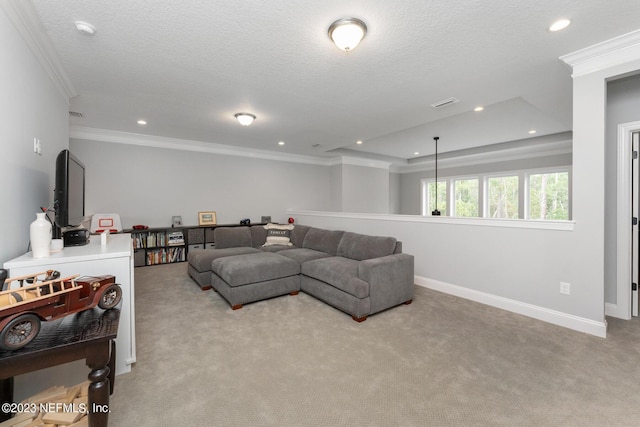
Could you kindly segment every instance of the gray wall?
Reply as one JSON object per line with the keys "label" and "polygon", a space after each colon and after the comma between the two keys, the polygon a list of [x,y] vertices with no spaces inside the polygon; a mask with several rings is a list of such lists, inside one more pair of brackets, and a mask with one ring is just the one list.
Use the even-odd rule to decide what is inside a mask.
{"label": "gray wall", "polygon": [[170,226],[172,215],[181,215],[185,225],[198,225],[197,212],[202,211],[216,211],[218,224],[235,223],[244,218],[250,218],[252,222],[259,222],[262,215],[271,215],[273,221],[286,222],[286,209],[293,208],[318,210],[326,209],[330,202],[330,190],[329,185],[330,171],[328,167],[262,159],[111,143],[71,139],[70,150],[85,164],[87,185],[86,208],[88,213],[118,213],[125,228],[138,224],[153,226]]}
{"label": "gray wall", "polygon": [[[0,145],[4,161],[0,171],[0,193],[3,197],[0,212],[0,264],[26,252],[29,241],[29,227],[40,207],[47,207],[52,203],[55,167],[55,158],[60,150],[68,146],[68,100],[51,80],[48,74],[27,46],[6,15],[0,7],[0,86]],[[33,137],[40,138],[42,145],[42,156],[33,152]]]}
{"label": "gray wall", "polygon": [[605,200],[604,204],[606,213],[605,230],[605,271],[605,302],[617,304],[617,274],[616,270],[617,250],[617,164],[617,142],[618,136],[617,125],[624,123],[640,121],[640,75],[609,82],[607,88],[606,143],[605,147],[606,175]]}
{"label": "gray wall", "polygon": [[400,214],[401,206],[400,207],[401,191],[401,174],[389,172],[389,214]]}
{"label": "gray wall", "polygon": [[381,168],[344,164],[342,166],[342,212],[389,213],[389,170]]}

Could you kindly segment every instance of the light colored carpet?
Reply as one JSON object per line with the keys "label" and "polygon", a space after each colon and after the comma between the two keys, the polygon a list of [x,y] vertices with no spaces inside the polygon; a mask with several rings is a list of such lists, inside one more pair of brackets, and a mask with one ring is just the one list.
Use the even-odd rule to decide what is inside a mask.
{"label": "light colored carpet", "polygon": [[413,304],[388,310],[358,324],[347,315],[303,293],[250,304],[235,312],[215,291],[202,291],[187,275],[185,263],[135,269],[136,302],[137,362],[130,373],[117,377],[111,403],[110,426],[405,426],[640,426],[640,322],[609,319],[609,338],[601,339],[419,287]]}

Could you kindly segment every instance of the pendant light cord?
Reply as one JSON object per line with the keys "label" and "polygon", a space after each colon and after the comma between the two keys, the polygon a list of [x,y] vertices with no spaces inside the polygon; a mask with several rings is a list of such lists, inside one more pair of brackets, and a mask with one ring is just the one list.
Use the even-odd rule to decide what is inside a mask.
{"label": "pendant light cord", "polygon": [[434,216],[440,216],[440,212],[438,209],[438,143],[439,137],[434,137],[435,145],[435,208],[432,212],[433,217]]}

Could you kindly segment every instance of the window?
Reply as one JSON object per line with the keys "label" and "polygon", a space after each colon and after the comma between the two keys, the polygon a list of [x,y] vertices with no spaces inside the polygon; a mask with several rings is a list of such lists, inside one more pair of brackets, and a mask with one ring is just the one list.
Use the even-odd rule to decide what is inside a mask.
{"label": "window", "polygon": [[554,220],[569,220],[569,173],[565,171],[563,172],[542,173],[529,175],[528,219]]}
{"label": "window", "polygon": [[513,218],[517,219],[519,216],[519,191],[518,193],[519,180],[519,176],[503,176],[499,177],[491,177],[487,179],[488,199],[488,218]]}
{"label": "window", "polygon": [[[432,211],[436,209],[436,205],[435,201],[436,195],[436,186],[434,180],[422,180],[422,215],[425,216],[431,215]],[[446,215],[447,202],[447,180],[438,180],[437,191],[437,197],[438,199],[437,206],[442,215]]]}
{"label": "window", "polygon": [[469,178],[467,179],[458,179],[454,181],[454,216],[463,217],[477,217],[480,215],[479,210],[479,178]]}
{"label": "window", "polygon": [[[446,177],[438,180],[437,193],[438,201],[437,205],[442,215],[466,218],[480,217],[502,219],[571,220],[571,171],[570,166],[548,168],[513,171],[500,175],[483,175],[471,177],[460,176]],[[430,216],[435,208],[436,187],[433,179],[422,179],[421,184],[421,211],[423,216]]]}

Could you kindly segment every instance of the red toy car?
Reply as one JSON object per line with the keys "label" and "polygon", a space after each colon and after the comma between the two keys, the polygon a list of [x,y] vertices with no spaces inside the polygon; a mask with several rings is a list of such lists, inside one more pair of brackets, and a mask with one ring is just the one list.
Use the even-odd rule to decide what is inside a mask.
{"label": "red toy car", "polygon": [[[6,279],[6,269],[0,272],[0,283],[4,284],[0,295],[0,349],[7,350],[15,350],[23,347],[33,340],[40,331],[41,321],[50,321],[98,306],[105,310],[113,308],[120,302],[122,295],[122,290],[119,284],[115,283],[115,277],[111,275],[93,277],[89,276],[78,277],[79,275],[61,278],[59,272],[51,270],[26,276]],[[12,282],[17,282],[17,286],[12,286]]]}

